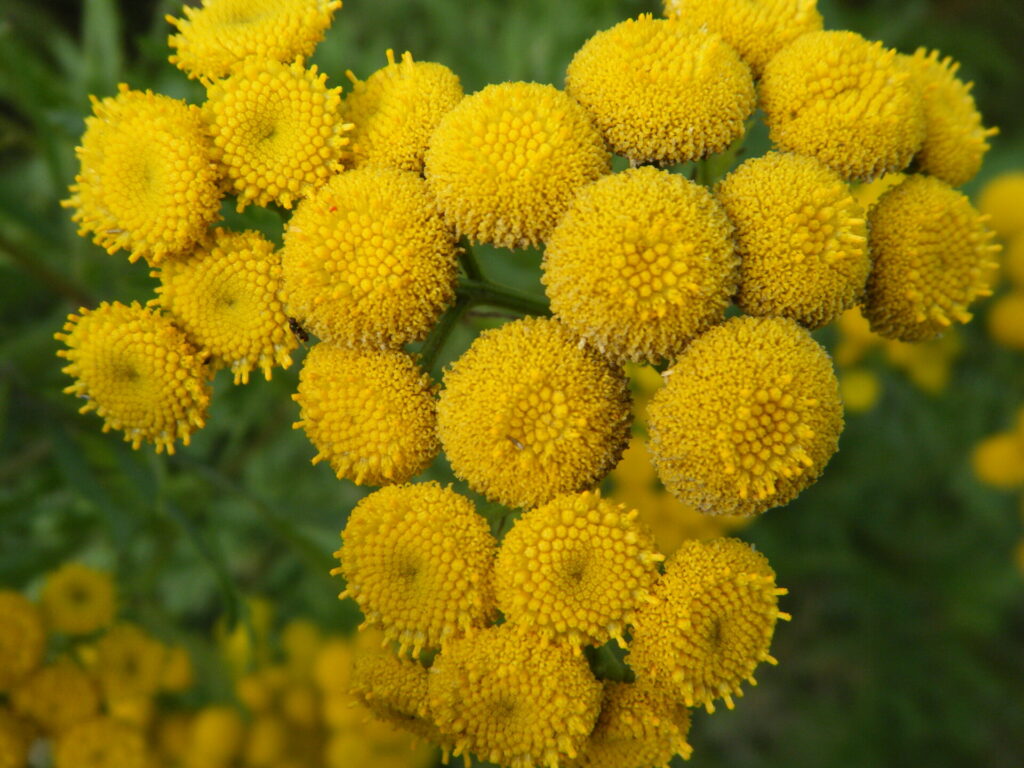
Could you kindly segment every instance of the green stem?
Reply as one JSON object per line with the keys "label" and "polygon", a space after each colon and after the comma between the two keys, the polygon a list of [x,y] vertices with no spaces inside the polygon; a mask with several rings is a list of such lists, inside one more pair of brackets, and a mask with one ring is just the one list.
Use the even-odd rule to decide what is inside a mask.
{"label": "green stem", "polygon": [[443,348],[446,341],[451,332],[463,314],[469,306],[470,302],[460,295],[454,304],[447,309],[424,342],[420,351],[420,366],[428,373],[432,372],[438,356]]}
{"label": "green stem", "polygon": [[552,314],[546,302],[516,290],[485,281],[469,280],[459,280],[457,288],[457,295],[471,305],[486,305],[509,309],[525,315],[539,315],[546,316]]}
{"label": "green stem", "polygon": [[468,240],[464,239],[459,243],[458,254],[459,262],[466,276],[470,280],[480,282],[484,282],[485,280],[478,262]]}

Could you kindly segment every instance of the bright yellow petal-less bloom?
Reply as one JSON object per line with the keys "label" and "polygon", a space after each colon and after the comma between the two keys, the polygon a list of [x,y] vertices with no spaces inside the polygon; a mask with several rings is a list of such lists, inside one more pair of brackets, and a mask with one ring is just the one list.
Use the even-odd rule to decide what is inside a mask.
{"label": "bright yellow petal-less bloom", "polygon": [[789,317],[811,329],[827,325],[861,298],[871,264],[868,252],[864,212],[838,174],[811,157],[774,152],[744,163],[716,187],[715,193],[736,228],[737,249],[740,256],[740,280],[737,304],[748,315]]}
{"label": "bright yellow petal-less bloom", "polygon": [[96,661],[94,671],[107,700],[128,700],[140,697],[149,698],[160,690],[162,673],[165,660],[166,648],[143,629],[131,623],[121,623],[111,629],[96,642]]}
{"label": "bright yellow petal-less bloom", "polygon": [[4,617],[0,625],[0,693],[9,690],[16,684],[27,677],[39,666],[45,651],[46,635],[42,617],[37,607],[18,592],[11,590],[0,590],[0,616]]}
{"label": "bright yellow petal-less bloom", "polygon": [[587,109],[614,152],[628,158],[633,164],[652,163],[665,166],[699,159],[725,149],[744,134],[746,120],[755,108],[756,96],[750,69],[719,35],[698,26],[654,18],[642,13],[636,20],[629,19],[591,37],[573,57],[566,74],[566,90]]}
{"label": "bright yellow petal-less bloom", "polygon": [[679,175],[644,167],[607,176],[582,189],[549,239],[544,257],[542,278],[555,315],[576,335],[594,345],[613,361],[658,361],[676,356],[692,338],[722,320],[736,288],[738,263],[732,239],[732,227],[723,210],[707,190]]}
{"label": "bright yellow petal-less bloom", "polygon": [[867,368],[851,368],[842,372],[839,377],[840,396],[846,411],[860,413],[869,411],[875,407],[881,395],[881,383],[878,376],[874,371]]}
{"label": "bright yellow petal-less bloom", "polygon": [[444,117],[431,137],[425,163],[425,177],[445,216],[461,236],[507,248],[533,246],[545,241],[581,186],[610,171],[610,160],[602,139],[585,110],[574,99],[551,86],[536,83],[514,82],[489,85],[464,99]]}
{"label": "bright yellow petal-less bloom", "polygon": [[429,716],[428,689],[428,671],[418,661],[401,658],[387,650],[374,652],[364,652],[356,656],[352,671],[351,694],[378,718],[433,743],[442,743],[446,742]]}
{"label": "bright yellow petal-less bloom", "polygon": [[244,723],[237,708],[225,705],[211,705],[202,708],[196,713],[191,725],[186,765],[196,764],[196,768],[204,768],[208,766],[228,766],[241,751],[244,737]]}
{"label": "bright yellow petal-less bloom", "polygon": [[69,562],[47,576],[41,596],[41,607],[50,630],[72,635],[83,635],[108,627],[114,620],[117,608],[116,585],[109,574],[80,563]]}
{"label": "bright yellow petal-less bloom", "polygon": [[167,318],[134,302],[129,306],[104,302],[94,310],[80,309],[78,315],[70,314],[63,333],[54,334],[69,347],[56,353],[69,362],[62,370],[76,380],[63,391],[81,397],[86,401],[78,412],[96,411],[104,421],[103,432],[122,429],[135,450],[145,441],[154,443],[157,451],[173,453],[176,439],[188,445],[193,431],[203,427],[210,396],[208,373],[201,358],[182,332]]}
{"label": "bright yellow petal-less bloom", "polygon": [[98,713],[100,701],[99,694],[91,677],[77,664],[65,656],[39,670],[13,690],[11,698],[15,710],[33,720],[48,734],[59,734],[75,724],[91,718]]}
{"label": "bright yellow petal-less bloom", "polygon": [[156,265],[165,258],[188,251],[204,234],[208,225],[220,217],[219,173],[213,159],[213,147],[204,132],[199,108],[163,95],[130,90],[126,84],[120,84],[118,95],[100,100],[91,96],[94,115],[87,118],[81,145],[75,150],[81,166],[63,206],[75,209],[73,216],[83,237],[91,233],[93,241],[111,253],[126,249],[132,262],[141,257]]}
{"label": "bright yellow petal-less bloom", "polygon": [[1003,432],[988,436],[978,443],[973,450],[971,461],[975,476],[984,484],[1006,490],[1016,489],[1024,485],[1024,431],[1020,432]]}
{"label": "bright yellow petal-less bloom", "polygon": [[56,742],[54,750],[54,768],[147,768],[152,765],[152,756],[149,751],[143,733],[135,727],[108,716],[101,716],[77,724],[62,733]]}
{"label": "bright yellow petal-less bloom", "polygon": [[1008,239],[1020,233],[1024,233],[1024,206],[1021,201],[1024,200],[1024,171],[1015,171],[998,175],[989,181],[982,189],[978,199],[978,207],[981,213],[990,217],[989,224],[1000,237]]}

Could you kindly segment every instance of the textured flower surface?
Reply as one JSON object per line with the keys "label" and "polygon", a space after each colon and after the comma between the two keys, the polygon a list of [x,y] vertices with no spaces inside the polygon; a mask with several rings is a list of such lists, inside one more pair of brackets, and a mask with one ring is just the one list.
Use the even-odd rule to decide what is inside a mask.
{"label": "textured flower surface", "polygon": [[567,70],[566,90],[589,111],[614,152],[628,158],[633,163],[654,163],[664,166],[698,159],[723,150],[744,134],[746,120],[755,108],[756,96],[750,69],[720,36],[696,25],[654,18],[648,13],[593,35],[574,56]]}
{"label": "textured flower surface", "polygon": [[284,294],[288,310],[318,337],[348,346],[398,347],[410,341],[423,339],[454,296],[456,257],[454,233],[441,219],[425,183],[413,172],[371,167],[348,171],[335,177],[298,207],[289,222],[284,241]]}
{"label": "textured flower surface", "polygon": [[91,718],[99,712],[99,695],[91,678],[78,664],[67,658],[60,658],[53,663],[42,668],[13,690],[11,698],[14,709],[34,721],[47,733],[60,733],[75,724]]}
{"label": "textured flower surface", "polygon": [[695,340],[667,373],[667,385],[656,394],[649,409],[650,450],[660,479],[681,500],[709,514],[756,514],[788,502],[816,480],[835,451],[844,422],[837,381],[827,352],[801,327],[786,318],[739,317],[731,319]]}
{"label": "textured flower surface", "polygon": [[745,162],[716,187],[715,193],[736,229],[735,234],[740,260],[740,281],[737,303],[750,316],[785,316],[814,329],[831,322],[861,298],[871,264],[868,252],[864,211],[851,195],[847,186],[836,173],[813,158],[786,153],[773,153]]}
{"label": "textured flower surface", "polygon": [[202,108],[203,119],[213,140],[212,156],[220,165],[228,189],[237,196],[237,209],[241,211],[251,203],[264,206],[273,202],[288,208],[322,184],[342,167],[341,162],[352,126],[341,118],[341,88],[327,88],[326,74],[318,74],[317,67],[306,68],[301,59],[288,64],[263,59],[250,59],[237,66],[227,78],[207,83],[207,99]]}
{"label": "textured flower surface", "polygon": [[153,758],[148,749],[143,734],[135,727],[108,716],[102,716],[79,723],[63,732],[56,742],[54,750],[54,768],[148,768],[152,763]]}
{"label": "textured flower surface", "polygon": [[297,393],[292,397],[300,406],[300,420],[293,426],[303,429],[317,450],[313,463],[327,460],[339,478],[349,479],[358,484],[380,485],[404,482],[425,469],[437,454],[439,446],[435,433],[435,405],[432,381],[406,353],[398,351],[354,350],[323,342],[314,346],[303,361]]}
{"label": "textured flower surface", "polygon": [[965,323],[972,318],[967,308],[976,298],[991,295],[988,282],[997,266],[995,259],[1000,247],[992,242],[994,236],[967,197],[937,178],[914,174],[884,194],[869,212],[870,247],[873,264],[865,295],[864,316],[870,321],[872,330],[886,337],[907,341],[923,341],[935,337],[956,322]]}
{"label": "textured flower surface", "polygon": [[567,758],[575,758],[587,735],[592,731],[599,711],[602,689],[583,657],[566,645],[539,644],[537,636],[505,623],[448,643],[436,658],[428,678],[430,711],[442,734],[455,742],[455,756],[468,752],[483,760],[514,768],[532,768],[537,765],[556,768]]}
{"label": "textured flower surface", "polygon": [[577,646],[585,644],[600,645],[613,638],[624,648],[623,634],[635,618],[636,610],[645,603],[663,557],[657,553],[651,533],[638,523],[636,511],[602,498],[597,492],[563,495],[523,515],[503,539],[494,573],[498,605],[508,622],[536,632],[539,636]]}
{"label": "textured flower surface", "polygon": [[76,380],[63,391],[86,399],[79,412],[95,411],[104,421],[104,432],[114,429],[124,431],[126,440],[136,449],[145,441],[154,443],[158,452],[173,453],[176,439],[188,446],[193,430],[203,427],[210,396],[207,371],[200,357],[183,332],[154,310],[144,308],[134,302],[130,305],[103,302],[96,310],[79,309],[80,315],[70,315],[62,333],[54,334],[69,347],[56,353],[69,362],[62,370]]}
{"label": "textured flower surface", "polygon": [[536,83],[512,82],[490,85],[469,96],[444,116],[431,138],[425,161],[425,176],[446,218],[462,236],[508,248],[536,245],[546,239],[580,187],[610,171],[610,160],[602,139],[585,110],[574,99],[551,86]]}
{"label": "textured flower surface", "polygon": [[775,575],[766,558],[741,540],[725,538],[705,542],[687,541],[669,559],[654,592],[656,602],[639,612],[627,661],[636,673],[638,682],[665,685],[688,706],[704,705],[709,712],[714,712],[714,700],[723,699],[731,710],[734,696],[742,695],[741,681],[754,682],[753,673],[759,662],[777,663],[768,653],[777,619],[790,617],[777,609],[778,597],[788,590],[776,588]]}
{"label": "textured flower surface", "polygon": [[392,724],[428,741],[450,747],[430,718],[428,696],[428,671],[418,661],[401,658],[388,651],[362,653],[357,655],[352,669],[351,694],[379,719]]}
{"label": "textured flower surface", "polygon": [[721,207],[706,189],[678,175],[645,167],[607,176],[582,189],[549,239],[543,261],[543,278],[554,314],[575,334],[589,342],[614,361],[657,361],[677,355],[689,340],[721,320],[736,288],[738,262],[732,241],[732,227]]}
{"label": "textured flower surface", "polygon": [[162,644],[139,627],[129,623],[123,623],[115,626],[96,642],[96,660],[94,672],[99,681],[106,699],[110,700],[152,696],[159,690],[166,651]]}
{"label": "textured flower surface", "polygon": [[399,643],[403,654],[407,648],[416,656],[423,647],[436,648],[451,639],[488,624],[494,615],[493,568],[497,546],[483,517],[477,514],[472,501],[434,482],[384,488],[362,499],[353,510],[343,533],[343,544],[336,554],[342,564],[331,573],[344,575],[347,585],[341,597],[352,597],[359,605],[369,625],[382,626],[386,638]]}
{"label": "textured flower surface", "polygon": [[421,173],[429,139],[443,117],[460,102],[464,94],[459,77],[449,67],[433,62],[416,62],[408,51],[403,54],[400,62],[395,62],[393,51],[389,49],[387,53],[388,64],[362,82],[351,72],[345,73],[354,85],[344,102],[344,115],[355,127],[352,136],[352,153],[355,166],[378,165]]}
{"label": "textured flower surface", "polygon": [[446,373],[438,405],[438,434],[454,472],[475,490],[506,506],[530,508],[546,502],[559,494],[593,488],[618,461],[629,437],[629,397],[625,377],[591,350],[581,347],[559,321],[542,318],[525,318],[482,333]]}
{"label": "textured flower surface", "polygon": [[212,356],[214,364],[231,368],[235,384],[248,383],[250,371],[259,368],[268,381],[274,365],[286,368],[291,365],[291,351],[297,346],[280,299],[282,278],[281,257],[271,242],[255,231],[233,232],[218,228],[212,234],[209,240],[187,256],[165,262],[159,271],[152,274],[160,280],[157,300],[200,350],[203,357]]}
{"label": "textured flower surface", "polygon": [[1009,238],[1024,232],[1024,206],[1021,202],[1024,198],[1024,170],[1000,174],[984,186],[979,197],[978,206],[981,212],[990,217],[990,225],[1000,237]]}
{"label": "textured flower surface", "polygon": [[19,593],[12,590],[0,590],[0,616],[3,620],[0,624],[0,692],[5,692],[32,673],[38,666],[43,658],[46,637],[42,617],[36,607]]}
{"label": "textured flower surface", "polygon": [[331,23],[334,12],[342,6],[341,0],[203,0],[201,7],[185,5],[183,9],[184,18],[165,17],[178,32],[169,36],[168,43],[175,52],[168,59],[192,78],[216,78],[226,76],[235,65],[249,57],[283,62],[310,55]]}
{"label": "textured flower surface", "polygon": [[897,54],[850,31],[820,31],[802,35],[767,63],[760,85],[760,106],[764,110],[772,142],[782,150],[813,156],[847,179],[870,179],[883,173],[903,170],[922,146],[926,131],[921,95],[911,80],[911,73],[896,60]]}
{"label": "textured flower surface", "polygon": [[121,83],[118,95],[100,100],[91,96],[94,115],[86,118],[86,130],[76,151],[81,166],[63,206],[75,209],[72,219],[78,223],[80,236],[92,235],[92,240],[112,254],[121,248],[128,251],[131,262],[143,257],[155,265],[168,256],[188,251],[204,234],[208,224],[220,217],[219,176],[197,107],[163,95],[131,90]]}
{"label": "textured flower surface", "polygon": [[51,630],[72,635],[88,634],[108,626],[114,621],[117,605],[116,586],[108,573],[90,567],[80,563],[71,562],[65,564],[47,577],[41,596],[41,607],[48,626]]}

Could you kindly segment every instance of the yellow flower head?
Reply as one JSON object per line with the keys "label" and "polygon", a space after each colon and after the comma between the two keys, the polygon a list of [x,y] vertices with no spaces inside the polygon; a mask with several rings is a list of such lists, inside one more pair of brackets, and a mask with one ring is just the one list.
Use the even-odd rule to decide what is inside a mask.
{"label": "yellow flower head", "polygon": [[81,563],[70,562],[48,575],[41,596],[41,606],[49,627],[55,631],[71,635],[89,634],[110,625],[115,617],[117,606],[116,586],[108,573],[94,569]]}
{"label": "yellow flower head", "polygon": [[738,261],[733,245],[731,224],[709,191],[677,174],[645,167],[607,176],[582,189],[549,239],[543,261],[544,281],[554,314],[576,335],[591,343],[614,361],[657,361],[678,354],[689,340],[723,319],[736,287]]}
{"label": "yellow flower head", "polygon": [[860,300],[871,264],[868,252],[864,213],[839,175],[812,157],[776,152],[745,162],[717,186],[715,193],[736,228],[737,249],[740,255],[740,281],[737,303],[748,315],[789,317],[810,328],[825,326]]}
{"label": "yellow flower head", "polygon": [[342,173],[297,207],[285,234],[284,263],[284,296],[289,312],[318,337],[347,346],[397,347],[425,337],[454,296],[456,254],[454,234],[441,219],[425,183],[412,172],[370,167]]}
{"label": "yellow flower head", "polygon": [[339,479],[349,479],[358,484],[380,485],[405,482],[426,468],[437,454],[439,445],[435,432],[435,404],[432,381],[406,353],[398,351],[354,350],[323,342],[314,346],[303,363],[297,393],[291,397],[300,405],[300,420],[293,426],[303,429],[317,451],[313,464],[327,459]]}
{"label": "yellow flower head", "polygon": [[550,645],[538,642],[537,636],[506,623],[448,643],[435,660],[429,676],[429,709],[442,734],[456,743],[455,756],[471,751],[480,759],[512,768],[530,768],[540,765],[556,768],[568,758],[575,758],[587,735],[592,731],[600,708],[602,686],[593,676],[585,659],[566,645]]}
{"label": "yellow flower head", "polygon": [[0,617],[4,617],[0,624],[0,692],[7,691],[34,671],[41,662],[45,649],[46,635],[41,614],[35,606],[19,593],[12,590],[0,590]]}
{"label": "yellow flower head", "polygon": [[350,513],[341,548],[335,554],[342,564],[331,573],[344,575],[347,586],[341,597],[353,597],[364,613],[367,624],[382,627],[386,638],[399,643],[403,654],[408,648],[416,656],[423,647],[434,648],[473,629],[486,626],[494,617],[493,568],[497,546],[483,517],[477,514],[473,502],[449,489],[434,482],[384,488],[362,499]]}
{"label": "yellow flower head", "polygon": [[481,333],[466,352],[446,372],[438,406],[438,435],[455,474],[489,499],[511,507],[533,508],[561,494],[594,487],[617,463],[629,437],[629,397],[625,377],[592,350],[580,346],[566,328],[553,319],[527,317]]}
{"label": "yellow flower head", "polygon": [[670,18],[679,18],[718,34],[737,51],[750,66],[755,76],[759,77],[772,57],[801,34],[822,30],[823,20],[816,6],[818,0],[663,0],[665,15]]}
{"label": "yellow flower head", "polygon": [[0,768],[25,768],[28,764],[28,756],[30,748],[35,738],[34,728],[28,723],[17,717],[5,708],[0,708]]}
{"label": "yellow flower head", "polygon": [[988,138],[998,133],[998,129],[985,129],[971,93],[972,83],[965,83],[955,76],[960,64],[949,57],[940,60],[940,52],[918,48],[912,56],[900,56],[901,60],[909,69],[920,90],[924,111],[926,131],[924,143],[916,157],[917,170],[937,177],[956,187],[970,181],[981,167],[983,158],[989,148]]}
{"label": "yellow flower head", "polygon": [[162,281],[157,290],[159,303],[200,349],[203,357],[211,356],[213,365],[231,368],[235,384],[248,383],[250,371],[259,368],[269,381],[274,364],[286,368],[291,365],[290,351],[297,345],[279,296],[282,279],[281,257],[272,244],[256,231],[233,232],[218,227],[209,239],[188,256],[168,261],[153,276]]}
{"label": "yellow flower head", "polygon": [[1024,350],[1024,290],[1015,290],[998,298],[991,306],[987,317],[989,334],[999,345],[1016,350]]}
{"label": "yellow flower head", "polygon": [[184,18],[164,17],[178,32],[168,37],[168,45],[175,51],[168,60],[192,78],[218,78],[227,75],[233,67],[247,57],[284,62],[311,55],[331,23],[334,12],[342,6],[341,0],[203,0],[201,8],[184,5]]}
{"label": "yellow flower head", "polygon": [[244,756],[244,764],[260,768],[270,768],[284,762],[289,748],[289,726],[283,718],[275,715],[262,715],[252,720],[245,735]]}
{"label": "yellow flower head", "polygon": [[240,753],[244,736],[244,724],[238,710],[233,707],[223,706],[206,706],[197,712],[192,722],[189,746],[189,756],[198,766],[227,766]]}
{"label": "yellow flower head", "polygon": [[350,142],[345,133],[353,128],[341,118],[341,88],[328,89],[325,74],[318,74],[316,65],[307,69],[301,59],[289,64],[260,59],[249,59],[235,68],[229,76],[207,84],[207,100],[202,108],[203,119],[213,140],[213,157],[221,166],[228,190],[237,195],[237,209],[241,212],[250,202],[263,206],[275,202],[287,208],[322,184],[340,169],[344,148]]}
{"label": "yellow flower head", "polygon": [[699,159],[723,150],[744,134],[745,121],[755,108],[756,96],[750,69],[720,36],[696,25],[652,18],[650,14],[641,14],[636,20],[628,19],[591,37],[574,56],[567,70],[566,90],[588,110],[613,151],[636,163],[654,163],[663,166]]}
{"label": "yellow flower head", "polygon": [[986,437],[975,446],[971,459],[975,476],[983,483],[1001,489],[1010,490],[1024,486],[1024,433],[1004,432]]}
{"label": "yellow flower head", "polygon": [[742,695],[740,684],[744,679],[754,684],[753,671],[761,661],[776,662],[768,653],[776,621],[790,616],[777,610],[778,597],[788,591],[776,588],[775,575],[766,558],[744,542],[726,538],[706,542],[686,541],[666,563],[665,572],[655,587],[656,602],[639,612],[627,661],[640,681],[666,686],[689,706],[704,705],[709,713],[714,711],[713,701],[722,698],[731,710],[734,696]]}
{"label": "yellow flower head", "polygon": [[634,684],[615,682],[605,682],[601,711],[594,729],[583,746],[579,759],[572,764],[581,768],[646,768],[668,764],[676,753],[688,760],[693,748],[685,741],[690,725],[690,714],[686,706],[673,695],[667,687],[648,684]]}
{"label": "yellow flower head", "polygon": [[104,302],[95,310],[79,309],[80,315],[70,314],[62,332],[54,336],[69,347],[56,353],[69,362],[62,370],[76,380],[63,391],[86,399],[79,412],[95,411],[104,421],[103,431],[122,430],[135,450],[145,441],[154,443],[158,452],[173,453],[176,439],[188,446],[192,431],[203,427],[210,396],[208,373],[200,356],[181,330],[154,310],[144,308],[134,301],[130,306]]}
{"label": "yellow flower head", "polygon": [[844,406],[847,411],[860,413],[869,411],[875,407],[881,395],[881,385],[878,375],[872,370],[865,368],[852,368],[843,372],[839,377],[840,396]]}
{"label": "yellow flower head", "polygon": [[403,729],[423,739],[437,743],[445,742],[429,715],[428,694],[428,672],[418,661],[400,658],[389,651],[377,651],[358,654],[352,670],[351,694],[379,719]]}
{"label": "yellow flower head", "polygon": [[143,734],[138,728],[108,716],[101,716],[77,724],[62,732],[54,745],[54,768],[148,768],[153,765],[153,758],[149,751]]}
{"label": "yellow flower head", "polygon": [[[1003,273],[1016,290],[1024,290],[1024,234],[1018,234],[1011,238],[1005,248],[1002,267]],[[1023,195],[1020,201],[1024,201]]]}
{"label": "yellow flower head", "polygon": [[161,690],[175,693],[187,691],[192,685],[194,680],[194,672],[191,657],[187,649],[183,645],[168,647],[164,657],[164,664],[161,676],[160,686]]}
{"label": "yellow flower head", "polygon": [[509,248],[532,246],[546,239],[580,187],[610,171],[609,154],[585,110],[571,97],[549,85],[520,82],[493,84],[467,97],[444,116],[431,137],[425,160],[425,176],[447,220],[470,239]]}
{"label": "yellow flower head", "polygon": [[816,480],[837,448],[843,420],[837,382],[828,354],[804,329],[786,318],[735,317],[692,342],[668,373],[667,385],[656,394],[649,409],[650,448],[658,474],[665,486],[681,500],[706,513],[752,515],[789,502]]}
{"label": "yellow flower head", "polygon": [[355,166],[375,165],[422,173],[429,138],[443,117],[460,102],[464,95],[459,77],[449,67],[433,62],[414,62],[411,52],[404,52],[400,62],[395,63],[393,50],[388,49],[386,53],[388,64],[362,82],[350,71],[345,73],[354,85],[344,102],[345,118],[355,125],[352,137],[352,152]]}
{"label": "yellow flower head", "polygon": [[1008,239],[1024,231],[1024,171],[1015,171],[998,175],[987,183],[981,190],[978,206],[981,212],[990,217],[989,224],[1000,237]]}
{"label": "yellow flower head", "polygon": [[320,646],[313,661],[312,672],[313,680],[324,694],[343,694],[347,691],[353,657],[354,644],[348,638],[335,637],[327,640]]}
{"label": "yellow flower head", "polygon": [[540,637],[568,642],[576,648],[584,644],[600,645],[613,638],[624,648],[623,632],[634,622],[636,611],[648,598],[648,592],[658,574],[657,565],[664,558],[657,553],[650,532],[637,521],[637,512],[602,498],[596,491],[558,496],[554,500],[523,515],[503,540],[495,567],[495,585],[499,608],[508,622],[536,632]]}
{"label": "yellow flower head", "polygon": [[991,295],[988,280],[996,267],[995,259],[1000,247],[992,243],[993,233],[965,196],[937,178],[914,175],[884,194],[868,214],[869,242],[873,265],[867,284],[864,311],[873,331],[883,336],[904,341],[923,341],[934,337],[956,322],[965,323],[972,319],[967,307],[978,297]]}
{"label": "yellow flower head", "polygon": [[91,678],[79,665],[64,656],[50,665],[43,667],[13,690],[11,697],[14,709],[34,721],[48,734],[62,733],[71,726],[97,715],[99,708],[99,695]]}
{"label": "yellow flower head", "polygon": [[119,95],[99,100],[91,96],[94,115],[86,118],[86,130],[76,151],[81,167],[70,190],[71,196],[61,204],[76,209],[72,217],[78,224],[82,237],[92,233],[92,240],[112,254],[120,248],[128,251],[131,262],[143,257],[155,265],[168,256],[188,251],[204,234],[208,225],[219,217],[220,204],[219,179],[209,140],[204,133],[199,108],[163,95],[130,90],[126,84],[119,85]]}
{"label": "yellow flower head", "polygon": [[760,87],[761,107],[765,112],[771,140],[780,149],[813,156],[847,179],[870,179],[880,174],[904,169],[921,147],[926,132],[921,96],[911,81],[911,73],[896,60],[897,51],[884,49],[880,43],[871,43],[852,31],[822,31],[804,34],[781,51],[766,65]]}
{"label": "yellow flower head", "polygon": [[96,644],[97,657],[94,671],[108,700],[153,696],[160,688],[166,650],[162,644],[139,627],[128,623],[121,623],[109,630]]}

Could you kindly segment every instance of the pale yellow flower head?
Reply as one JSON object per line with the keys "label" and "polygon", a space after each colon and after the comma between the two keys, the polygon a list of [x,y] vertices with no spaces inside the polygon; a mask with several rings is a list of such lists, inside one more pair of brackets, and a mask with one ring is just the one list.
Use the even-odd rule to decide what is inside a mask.
{"label": "pale yellow flower head", "polygon": [[130,699],[138,697],[151,697],[160,689],[166,649],[160,642],[136,625],[122,622],[109,630],[96,643],[96,661],[94,671],[107,700]]}
{"label": "pale yellow flower head", "polygon": [[72,635],[88,634],[111,625],[115,617],[117,608],[116,585],[108,573],[94,569],[81,563],[68,562],[47,576],[41,596],[41,607],[51,630]]}
{"label": "pale yellow flower head", "polygon": [[77,663],[66,657],[61,657],[53,663],[43,667],[13,690],[11,698],[14,709],[34,721],[48,734],[59,734],[74,725],[90,718],[98,713],[100,701],[99,694],[91,677]]}
{"label": "pale yellow flower head", "polygon": [[1003,432],[991,435],[985,438],[974,447],[971,458],[972,467],[975,475],[980,482],[1000,489],[1009,490],[1024,487],[1024,431],[1018,432]]}
{"label": "pale yellow flower head", "polygon": [[995,300],[989,308],[987,319],[989,333],[993,340],[1002,346],[1016,350],[1024,350],[1024,290],[1013,290]]}
{"label": "pale yellow flower head", "polygon": [[1024,231],[1024,171],[1011,171],[999,175],[988,181],[981,191],[978,204],[980,211],[990,217],[989,223],[999,236],[1008,239]]}
{"label": "pale yellow flower head", "polygon": [[12,590],[0,590],[0,616],[4,617],[0,625],[0,692],[6,691],[28,676],[38,667],[44,656],[46,641],[46,635],[42,617],[37,607],[21,594]]}
{"label": "pale yellow flower head", "polygon": [[418,661],[401,658],[386,650],[360,653],[356,658],[352,672],[351,695],[373,713],[376,718],[407,731],[423,739],[449,747],[448,740],[441,736],[429,713],[428,694],[428,671]]}

